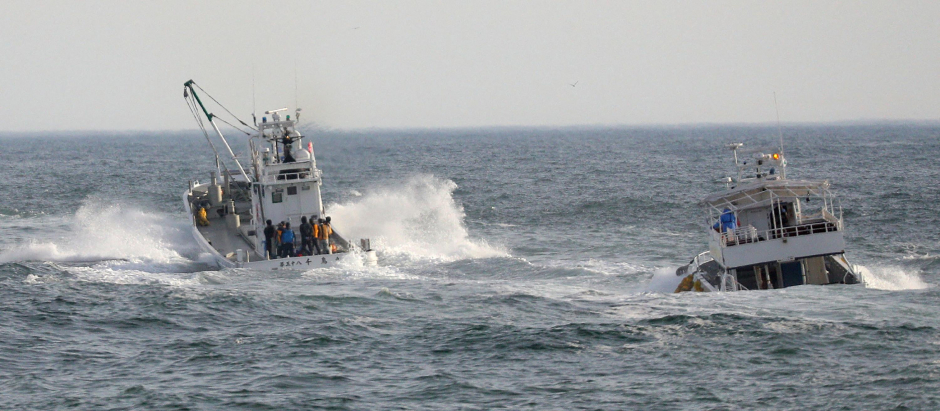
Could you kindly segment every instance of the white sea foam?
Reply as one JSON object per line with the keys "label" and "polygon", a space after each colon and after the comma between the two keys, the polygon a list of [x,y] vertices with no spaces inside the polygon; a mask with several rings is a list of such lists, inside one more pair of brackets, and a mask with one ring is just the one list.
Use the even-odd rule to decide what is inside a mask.
{"label": "white sea foam", "polygon": [[685,276],[676,276],[676,269],[672,267],[663,267],[655,270],[653,275],[647,287],[647,291],[661,293],[673,293],[679,285]]}
{"label": "white sea foam", "polygon": [[331,267],[318,268],[306,271],[302,275],[307,278],[352,280],[373,279],[404,280],[415,281],[427,279],[427,278],[404,272],[395,267],[391,266],[374,265],[372,266],[364,264],[362,259],[356,258],[345,258]]}
{"label": "white sea foam", "polygon": [[908,272],[899,267],[893,266],[874,266],[870,268],[863,266],[857,266],[867,288],[883,290],[901,290],[924,289],[930,286],[916,274]]}
{"label": "white sea foam", "polygon": [[[110,261],[109,267],[148,271],[155,268],[184,264],[190,261],[181,255],[181,251],[195,249],[192,239],[185,229],[185,220],[173,216],[145,211],[135,207],[107,202],[96,199],[88,199],[71,218],[65,230],[39,226],[34,231],[36,237],[0,253],[0,263],[23,261],[82,262]],[[51,233],[57,233],[58,238],[49,239]]]}
{"label": "white sea foam", "polygon": [[137,270],[122,267],[117,269],[97,265],[93,267],[67,267],[66,270],[80,280],[95,283],[106,283],[124,285],[157,284],[180,287],[190,287],[211,281],[204,280],[201,274],[197,273],[188,274],[166,273],[156,273],[147,271]]}
{"label": "white sea foam", "polygon": [[[886,266],[877,266],[870,269],[863,266],[857,266],[867,288],[885,290],[908,290],[929,288],[928,284],[915,274],[910,273],[898,267]],[[673,268],[664,267],[656,270],[647,289],[652,292],[672,293],[684,277],[676,276]]]}
{"label": "white sea foam", "polygon": [[471,238],[464,223],[465,212],[454,200],[452,195],[457,186],[453,181],[439,179],[432,176],[415,176],[399,184],[387,185],[366,190],[362,196],[343,204],[331,204],[326,208],[338,231],[348,239],[371,238],[373,247],[384,257],[395,256],[411,259],[437,259],[446,261],[507,256],[504,250],[483,240]]}
{"label": "white sea foam", "polygon": [[[920,277],[901,268],[890,266],[877,266],[872,268],[857,266],[867,288],[885,290],[901,290],[922,289],[930,287]],[[673,292],[683,278],[676,276],[674,269],[666,267],[657,269],[649,285],[649,291],[668,293]]]}
{"label": "white sea foam", "polygon": [[621,276],[639,273],[650,270],[650,268],[641,264],[621,261],[617,262],[608,261],[594,258],[590,258],[585,261],[569,260],[549,260],[541,261],[536,264],[531,263],[527,259],[516,257],[515,259],[529,265],[535,265],[550,269],[577,270],[606,277],[611,276]]}

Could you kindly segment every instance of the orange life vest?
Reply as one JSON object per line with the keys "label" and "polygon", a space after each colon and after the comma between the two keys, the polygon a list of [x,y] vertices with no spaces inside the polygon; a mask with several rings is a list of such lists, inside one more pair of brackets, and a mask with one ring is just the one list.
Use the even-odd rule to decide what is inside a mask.
{"label": "orange life vest", "polygon": [[325,223],[321,225],[319,225],[319,231],[317,237],[318,239],[323,240],[328,240],[331,234],[332,234],[332,230],[329,224]]}

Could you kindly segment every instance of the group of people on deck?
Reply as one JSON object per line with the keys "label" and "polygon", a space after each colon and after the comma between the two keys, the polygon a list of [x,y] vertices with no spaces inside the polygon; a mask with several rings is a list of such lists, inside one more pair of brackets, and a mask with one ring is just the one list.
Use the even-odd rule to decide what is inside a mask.
{"label": "group of people on deck", "polygon": [[330,217],[316,219],[311,215],[310,221],[305,217],[301,217],[300,232],[300,247],[296,246],[296,236],[289,222],[282,222],[275,226],[268,219],[264,230],[265,240],[265,248],[268,259],[325,254],[331,254],[336,251],[336,246],[331,240],[332,231]]}

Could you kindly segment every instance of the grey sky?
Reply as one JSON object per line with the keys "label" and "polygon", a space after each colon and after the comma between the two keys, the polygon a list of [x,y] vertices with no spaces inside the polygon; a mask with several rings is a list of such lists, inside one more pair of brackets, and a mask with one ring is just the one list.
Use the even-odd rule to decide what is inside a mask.
{"label": "grey sky", "polygon": [[0,131],[49,130],[190,129],[196,127],[182,97],[182,82],[192,78],[242,118],[251,118],[253,74],[258,111],[295,105],[295,69],[298,75],[297,98],[306,119],[334,128],[624,124],[775,121],[772,92],[776,91],[783,122],[877,119],[940,119],[940,1],[655,1],[641,2],[619,1],[378,1],[374,2],[296,1],[259,2],[239,1],[113,1],[6,1],[0,19],[0,108]]}

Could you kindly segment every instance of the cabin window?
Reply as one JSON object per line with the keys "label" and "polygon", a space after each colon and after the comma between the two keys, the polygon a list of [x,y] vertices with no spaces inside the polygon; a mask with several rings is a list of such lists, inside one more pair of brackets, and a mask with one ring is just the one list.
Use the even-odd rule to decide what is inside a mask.
{"label": "cabin window", "polygon": [[305,191],[306,191],[310,190],[310,186],[308,185],[304,185],[303,187],[302,185],[302,190]]}
{"label": "cabin window", "polygon": [[275,203],[280,203],[283,201],[282,194],[281,192],[274,192],[276,193],[272,193],[272,202]]}
{"label": "cabin window", "polygon": [[287,194],[290,195],[296,195],[297,193],[297,187],[295,186],[291,186],[287,187]]}

